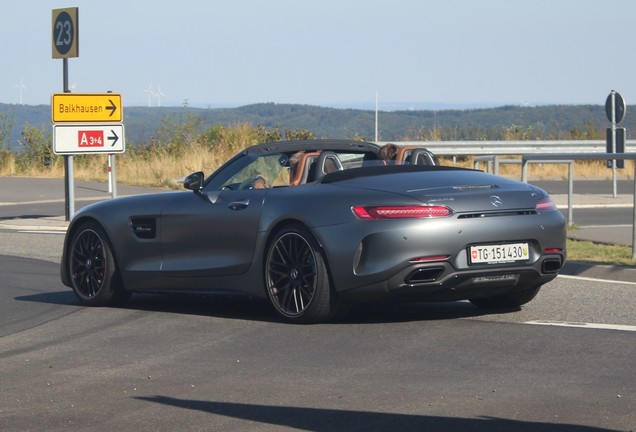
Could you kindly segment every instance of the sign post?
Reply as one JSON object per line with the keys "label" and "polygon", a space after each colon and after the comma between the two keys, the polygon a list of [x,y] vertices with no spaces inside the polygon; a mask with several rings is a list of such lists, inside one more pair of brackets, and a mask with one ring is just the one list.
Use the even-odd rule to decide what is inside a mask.
{"label": "sign post", "polygon": [[[79,57],[79,38],[78,7],[57,9],[52,10],[52,58],[63,58],[63,92],[69,92],[68,79],[68,58]],[[65,177],[65,219],[69,221],[74,212],[74,205],[73,164],[73,160],[71,155],[64,155]]]}
{"label": "sign post", "polygon": [[105,93],[71,93],[53,94],[51,101],[51,112],[53,124],[53,150],[55,154],[62,154],[69,158],[74,154],[104,153],[108,154],[108,177],[109,191],[112,197],[116,198],[115,171],[115,154],[125,152],[125,135],[124,131],[122,98],[120,94],[109,92]]}
{"label": "sign post", "polygon": [[51,111],[53,126],[53,153],[64,155],[65,167],[65,207],[66,221],[70,220],[74,213],[73,154],[107,153],[109,160],[109,190],[116,196],[113,175],[115,171],[115,154],[125,152],[125,144],[121,95],[110,93],[87,93],[71,94],[68,85],[68,58],[79,57],[79,44],[78,7],[57,9],[52,10],[52,57],[63,59],[63,94],[52,94]]}
{"label": "sign post", "polygon": [[[624,118],[626,110],[626,105],[622,96],[613,89],[606,99],[605,108],[606,114],[611,124],[611,129],[607,129],[607,153],[617,153],[617,126]],[[617,198],[617,181],[616,168],[624,168],[624,160],[607,160],[607,166],[612,168],[613,190],[613,197]],[[624,152],[625,131],[623,127],[622,130],[618,131],[621,147],[620,152]]]}

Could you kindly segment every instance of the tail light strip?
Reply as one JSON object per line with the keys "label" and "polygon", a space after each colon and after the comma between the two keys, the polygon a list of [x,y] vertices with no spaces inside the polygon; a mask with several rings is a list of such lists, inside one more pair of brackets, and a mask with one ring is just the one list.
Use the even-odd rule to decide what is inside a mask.
{"label": "tail light strip", "polygon": [[352,211],[358,219],[369,220],[392,219],[421,218],[428,218],[447,217],[453,214],[452,210],[445,206],[433,205],[426,205],[416,206],[409,205],[405,206],[356,206],[352,207]]}

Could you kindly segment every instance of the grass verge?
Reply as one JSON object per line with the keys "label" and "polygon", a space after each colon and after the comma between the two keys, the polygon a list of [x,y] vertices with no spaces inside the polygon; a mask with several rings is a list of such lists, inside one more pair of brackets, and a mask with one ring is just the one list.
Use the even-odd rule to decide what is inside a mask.
{"label": "grass verge", "polygon": [[632,250],[631,246],[615,245],[610,245],[602,244],[586,241],[567,239],[567,261],[579,261],[592,263],[594,264],[619,265],[636,267],[636,261],[632,257]]}

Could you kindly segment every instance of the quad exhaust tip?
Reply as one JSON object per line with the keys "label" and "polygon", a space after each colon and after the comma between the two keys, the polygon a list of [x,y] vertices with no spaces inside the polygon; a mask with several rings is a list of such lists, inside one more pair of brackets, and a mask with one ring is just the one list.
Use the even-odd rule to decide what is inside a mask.
{"label": "quad exhaust tip", "polygon": [[542,262],[542,266],[541,268],[543,273],[555,273],[557,272],[561,269],[562,265],[562,260],[559,258],[547,258]]}
{"label": "quad exhaust tip", "polygon": [[446,268],[443,267],[435,267],[429,268],[418,269],[408,275],[405,279],[405,283],[407,284],[428,283],[433,282],[439,278]]}

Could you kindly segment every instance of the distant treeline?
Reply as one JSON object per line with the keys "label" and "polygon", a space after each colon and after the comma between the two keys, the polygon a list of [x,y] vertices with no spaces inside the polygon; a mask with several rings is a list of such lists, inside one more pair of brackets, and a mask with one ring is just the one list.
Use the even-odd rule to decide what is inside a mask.
{"label": "distant treeline", "polygon": [[[555,105],[533,107],[507,106],[495,108],[460,110],[379,111],[379,141],[426,140],[494,140],[589,139],[605,139],[605,128],[610,126],[603,105]],[[270,129],[311,131],[316,138],[357,138],[373,140],[375,133],[375,111],[369,110],[328,108],[308,105],[263,103],[233,108],[212,108],[208,109],[189,107],[124,107],[124,123],[126,130],[127,146],[148,145],[166,125],[175,125],[181,122],[195,122],[202,131],[216,125],[230,126],[244,124]],[[15,150],[26,126],[51,133],[51,110],[49,105],[36,106],[0,104],[0,149]],[[636,116],[633,107],[628,107],[622,126],[628,128],[628,139],[632,138],[629,131],[636,131]]]}

